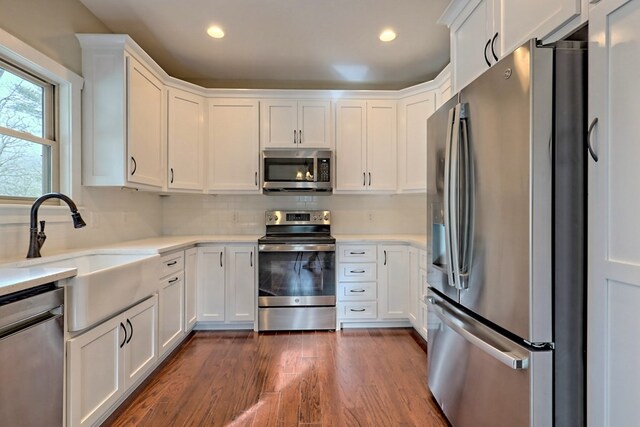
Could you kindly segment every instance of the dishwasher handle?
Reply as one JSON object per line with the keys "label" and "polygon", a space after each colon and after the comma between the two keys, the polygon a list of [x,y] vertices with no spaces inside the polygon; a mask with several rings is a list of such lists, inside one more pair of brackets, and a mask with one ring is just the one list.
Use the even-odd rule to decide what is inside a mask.
{"label": "dishwasher handle", "polygon": [[31,328],[55,319],[61,318],[63,315],[63,310],[62,305],[51,310],[45,311],[5,326],[0,329],[0,340],[8,337],[25,330]]}

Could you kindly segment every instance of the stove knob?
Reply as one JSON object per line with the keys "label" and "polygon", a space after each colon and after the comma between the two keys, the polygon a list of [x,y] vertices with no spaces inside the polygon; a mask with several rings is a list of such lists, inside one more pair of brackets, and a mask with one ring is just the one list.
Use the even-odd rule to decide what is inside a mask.
{"label": "stove knob", "polygon": [[277,221],[278,221],[279,217],[276,215],[275,217],[274,215],[274,220]]}
{"label": "stove knob", "polygon": [[268,216],[268,221],[272,221],[273,219],[273,217],[272,216]]}
{"label": "stove knob", "polygon": [[325,215],[324,218],[325,221],[328,221],[329,220],[329,216],[327,215]]}

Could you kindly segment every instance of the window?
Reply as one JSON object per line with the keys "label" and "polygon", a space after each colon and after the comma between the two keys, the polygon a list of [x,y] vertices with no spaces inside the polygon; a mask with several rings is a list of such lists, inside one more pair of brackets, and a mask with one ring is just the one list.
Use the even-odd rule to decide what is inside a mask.
{"label": "window", "polygon": [[58,156],[54,112],[54,86],[27,72],[0,60],[0,200],[27,200],[36,198],[45,193],[57,190]]}

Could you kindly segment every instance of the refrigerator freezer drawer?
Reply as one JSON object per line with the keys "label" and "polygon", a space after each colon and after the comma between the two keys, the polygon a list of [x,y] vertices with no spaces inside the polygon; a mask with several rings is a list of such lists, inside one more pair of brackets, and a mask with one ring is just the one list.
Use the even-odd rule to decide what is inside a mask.
{"label": "refrigerator freezer drawer", "polygon": [[521,346],[467,315],[431,292],[428,297],[428,309],[430,317],[428,327],[428,355],[429,371],[428,378],[429,388],[450,422],[456,427],[477,426],[552,426],[552,351],[533,351]]}

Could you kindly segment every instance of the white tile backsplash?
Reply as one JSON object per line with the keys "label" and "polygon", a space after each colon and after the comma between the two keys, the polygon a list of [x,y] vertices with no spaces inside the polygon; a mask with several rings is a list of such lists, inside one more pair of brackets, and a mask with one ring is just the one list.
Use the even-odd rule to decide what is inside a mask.
{"label": "white tile backsplash", "polygon": [[307,209],[330,210],[332,214],[332,231],[336,234],[389,234],[426,233],[426,196],[422,194],[408,195],[343,195],[321,196],[276,196],[254,195],[173,195],[162,198],[163,224],[163,235],[222,234],[259,234],[264,232],[264,212],[268,210],[283,209]]}
{"label": "white tile backsplash", "polygon": [[[47,239],[42,250],[42,256],[64,250],[103,245],[123,241],[158,236],[162,230],[162,209],[161,198],[156,194],[111,188],[83,188],[82,203],[79,210],[88,225],[82,229],[73,229],[70,215],[64,205],[64,213],[57,210],[53,213],[42,207],[38,218],[45,221],[54,217],[56,221],[48,221],[45,228]],[[0,224],[0,260],[5,260],[24,257],[26,255],[29,241],[29,213],[26,208],[19,221]]]}

